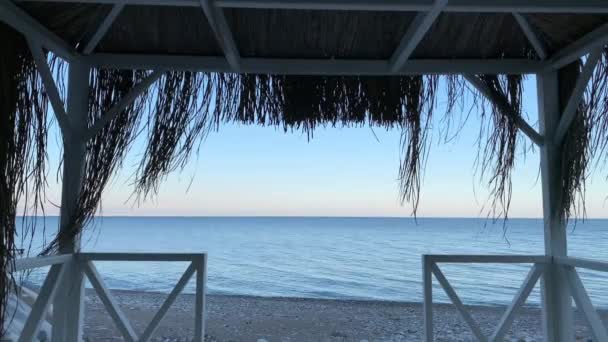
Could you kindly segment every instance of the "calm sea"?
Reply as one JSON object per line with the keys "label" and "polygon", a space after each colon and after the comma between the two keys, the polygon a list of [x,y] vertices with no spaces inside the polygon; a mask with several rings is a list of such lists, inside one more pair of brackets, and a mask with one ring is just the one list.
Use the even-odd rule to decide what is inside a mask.
{"label": "calm sea", "polygon": [[[96,221],[95,226],[85,234],[83,246],[85,251],[124,252],[208,252],[208,291],[212,294],[228,294],[320,298],[372,299],[415,302],[422,301],[421,254],[543,254],[542,221],[534,219],[510,219],[504,233],[502,221],[496,224],[482,219],[424,218],[416,220],[405,218],[325,218],[199,217],[195,218],[157,217],[105,217]],[[509,304],[529,269],[529,265],[447,265],[441,268],[466,304]],[[98,267],[110,288],[117,289],[169,292],[188,265],[182,263],[98,262]],[[587,220],[568,229],[570,255],[608,261],[608,220]],[[596,305],[608,308],[608,274],[580,271],[583,281]],[[47,234],[57,228],[57,217],[46,217]],[[435,300],[447,303],[447,298],[436,283]],[[539,303],[538,285],[527,303]],[[30,274],[30,281],[40,283],[41,273]],[[184,291],[194,292],[194,281]]]}

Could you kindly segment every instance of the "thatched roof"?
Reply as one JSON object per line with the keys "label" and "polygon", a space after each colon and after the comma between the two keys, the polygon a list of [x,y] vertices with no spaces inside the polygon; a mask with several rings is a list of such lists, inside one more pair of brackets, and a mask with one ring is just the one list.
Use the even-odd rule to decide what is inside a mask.
{"label": "thatched roof", "polygon": [[[241,57],[271,58],[340,59],[388,59],[397,47],[402,37],[416,16],[416,12],[274,9],[228,8],[223,11]],[[120,53],[222,56],[223,52],[203,11],[198,7],[128,5],[118,15],[95,49],[94,53]],[[539,58],[512,13],[469,13],[447,12],[440,15],[413,52],[411,59],[440,59]],[[21,7],[39,21],[73,46],[85,44],[113,7],[107,4],[41,3],[28,1],[20,3]],[[523,15],[538,35],[550,54],[569,45],[608,21],[608,14],[527,13]]]}

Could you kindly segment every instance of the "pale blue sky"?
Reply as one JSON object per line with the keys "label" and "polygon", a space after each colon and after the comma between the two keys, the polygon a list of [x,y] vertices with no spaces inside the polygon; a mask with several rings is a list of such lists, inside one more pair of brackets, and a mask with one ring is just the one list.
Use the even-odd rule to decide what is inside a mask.
{"label": "pale blue sky", "polygon": [[[204,216],[208,215],[331,216],[410,216],[411,206],[400,206],[397,176],[400,157],[400,131],[377,128],[323,128],[317,129],[311,142],[301,132],[287,133],[271,127],[223,125],[218,132],[213,132],[203,144],[198,159],[194,159],[182,173],[174,173],[162,186],[157,197],[138,206],[129,200],[132,190],[130,180],[138,151],[132,151],[125,167],[106,190],[103,201],[103,215],[147,215]],[[474,172],[480,121],[478,113],[472,113],[457,139],[445,142],[441,133],[446,128],[441,123],[443,111],[438,109],[433,129],[431,147],[423,183],[418,215],[438,217],[474,217],[486,215],[487,189]],[[538,177],[538,150],[525,157],[519,153],[513,177],[513,199],[510,217],[542,217],[540,181]],[[599,171],[588,185],[587,211],[589,217],[607,217],[605,198],[608,188],[604,180],[605,172]],[[59,157],[58,136],[50,138],[50,155],[51,163],[49,200],[60,204],[60,187],[55,177]],[[530,123],[537,127],[535,80],[531,78],[526,82],[525,107]],[[57,209],[47,205],[49,215],[57,213]]]}

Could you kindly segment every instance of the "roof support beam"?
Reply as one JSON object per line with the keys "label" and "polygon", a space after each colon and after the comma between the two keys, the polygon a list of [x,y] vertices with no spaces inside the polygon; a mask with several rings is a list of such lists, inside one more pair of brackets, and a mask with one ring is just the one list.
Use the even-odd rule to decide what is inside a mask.
{"label": "roof support beam", "polygon": [[99,42],[103,37],[112,24],[116,18],[121,12],[125,5],[123,4],[115,4],[100,25],[87,44],[83,50],[83,54],[91,54]]}
{"label": "roof support beam", "polygon": [[494,93],[475,75],[464,75],[465,79],[487,98],[491,103],[499,108],[502,112],[507,113],[508,116],[515,121],[517,127],[537,145],[539,146],[543,145],[544,138],[520,116],[517,112],[511,105],[505,97]]}
{"label": "roof support beam", "polygon": [[0,1],[0,20],[19,32],[24,35],[27,39],[31,39],[37,41],[45,48],[51,51],[55,54],[69,61],[77,57],[77,53],[75,49],[37,21],[24,11],[9,0]]}
{"label": "roof support beam", "polygon": [[70,120],[67,114],[64,104],[62,100],[48,64],[46,56],[44,53],[41,43],[37,41],[28,40],[28,44],[35,61],[38,72],[39,72],[47,94],[57,120],[63,135],[65,136],[70,134],[71,130]]}
{"label": "roof support beam", "polygon": [[162,76],[163,72],[161,71],[154,71],[134,87],[117,103],[112,107],[99,119],[89,129],[84,139],[87,140],[93,138],[113,119],[121,112],[134,102],[136,98],[144,92],[155,82]]}
{"label": "roof support beam", "polygon": [[390,65],[391,71],[398,71],[409,58],[418,44],[435,21],[440,14],[442,9],[447,5],[448,0],[435,0],[433,7],[427,12],[418,13],[408,28],[401,40],[399,45],[389,61]]}
{"label": "roof support beam", "polygon": [[579,106],[583,98],[585,91],[594,71],[596,66],[602,55],[602,49],[599,49],[592,52],[587,59],[582,71],[579,75],[574,88],[570,97],[562,114],[554,136],[554,143],[557,145],[561,144],[567,133],[567,132],[575,118]]}
{"label": "roof support beam", "polygon": [[[394,72],[390,70],[389,65],[385,60],[351,60],[329,59],[275,59],[241,58],[241,72],[246,73],[309,75],[414,75],[431,74],[535,74],[545,69],[545,62],[523,59],[484,60],[479,59],[445,60],[440,59],[430,60],[407,60],[401,69]],[[84,58],[91,66],[122,69],[160,69],[207,72],[232,72],[232,69],[224,57],[119,54],[103,54],[99,53],[90,55]]]}
{"label": "roof support beam", "polygon": [[554,69],[558,69],[570,63],[575,61],[595,49],[601,48],[608,43],[608,24],[605,24],[587,34],[580,39],[554,54],[549,60],[550,67]]}
{"label": "roof support beam", "polygon": [[200,4],[219,43],[225,55],[226,59],[235,72],[240,71],[240,56],[229,26],[224,15],[223,10],[215,5],[214,0],[200,0]]}
{"label": "roof support beam", "polygon": [[540,40],[532,27],[525,18],[524,16],[519,13],[512,13],[515,19],[526,36],[528,40],[534,49],[541,60],[545,60],[547,57],[547,53],[543,43]]}
{"label": "roof support beam", "polygon": [[[379,11],[429,11],[433,6],[434,0],[410,0],[406,1],[394,0],[378,0],[374,1],[358,0],[216,0],[216,6],[222,8],[245,8],[331,10],[356,10]],[[450,12],[475,12],[510,13],[514,12],[529,13],[608,13],[608,3],[602,0],[537,0],[533,1],[525,0],[496,0],[492,1],[482,0],[451,0],[445,11]],[[68,2],[89,3],[143,5],[174,6],[181,6],[200,7],[200,0],[15,0],[19,1]]]}

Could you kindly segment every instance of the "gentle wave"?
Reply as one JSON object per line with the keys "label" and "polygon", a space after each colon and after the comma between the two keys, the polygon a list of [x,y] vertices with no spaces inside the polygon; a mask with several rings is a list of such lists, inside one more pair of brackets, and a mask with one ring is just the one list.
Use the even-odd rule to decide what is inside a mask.
{"label": "gentle wave", "polygon": [[[119,252],[209,252],[208,283],[209,293],[289,297],[369,299],[415,302],[422,301],[421,254],[543,254],[543,221],[534,219],[510,219],[504,235],[502,221],[496,224],[480,219],[420,219],[416,221],[406,218],[266,218],[260,217],[230,218],[107,217],[96,221],[96,227],[84,235],[84,249],[90,251]],[[510,302],[529,270],[530,265],[464,265],[446,264],[442,269],[465,303],[487,305],[506,304]],[[169,292],[188,265],[182,263],[99,262],[98,267],[110,288],[119,289]],[[608,241],[608,220],[588,220],[568,230],[570,255],[608,261],[608,250],[604,247]],[[596,305],[608,307],[608,273],[580,271],[584,283]],[[434,299],[440,302],[449,301],[438,284],[434,284]],[[528,304],[539,304],[538,285],[528,300]],[[57,226],[57,218],[46,218],[47,233]],[[29,280],[36,283],[41,281],[44,272],[34,272]],[[194,292],[194,281],[186,287],[185,292]],[[39,246],[42,240],[39,235],[33,246]]]}

